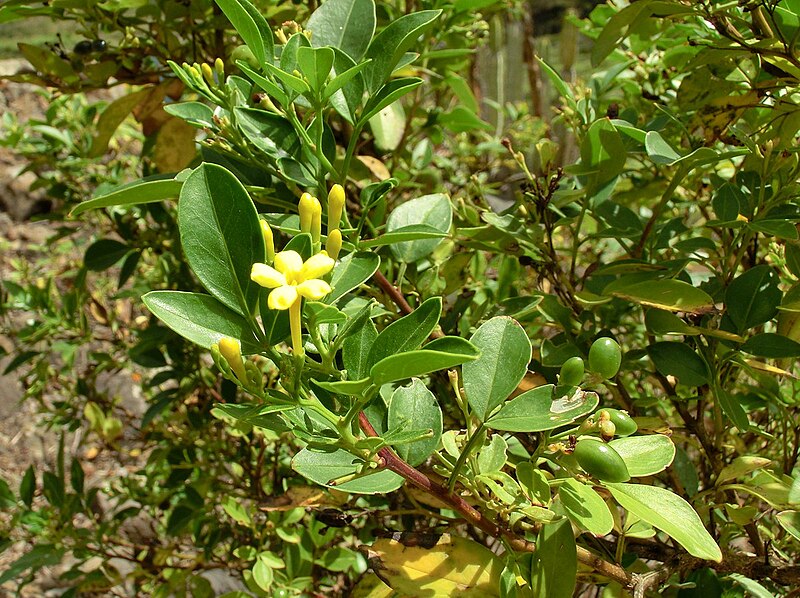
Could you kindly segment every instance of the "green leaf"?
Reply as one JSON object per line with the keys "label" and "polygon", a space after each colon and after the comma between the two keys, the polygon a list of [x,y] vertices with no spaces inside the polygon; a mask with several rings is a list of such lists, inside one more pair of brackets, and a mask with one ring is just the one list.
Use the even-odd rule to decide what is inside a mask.
{"label": "green leaf", "polygon": [[756,581],[751,579],[740,573],[730,573],[727,577],[732,580],[745,589],[748,595],[754,598],[775,598],[774,594],[768,590],[762,585]]}
{"label": "green leaf", "polygon": [[375,147],[382,153],[390,153],[397,149],[405,136],[407,123],[406,114],[401,101],[397,100],[386,107],[370,118],[368,122],[374,139]]}
{"label": "green leaf", "polygon": [[274,60],[274,42],[273,35],[268,23],[253,5],[247,0],[215,0],[260,64],[272,64]]}
{"label": "green leaf", "polygon": [[405,427],[410,430],[425,430],[429,429],[433,432],[431,437],[411,443],[399,445],[395,449],[399,456],[413,466],[423,463],[438,447],[443,427],[442,411],[433,393],[418,379],[413,379],[410,385],[397,388],[392,395],[388,409],[388,432]]}
{"label": "green leaf", "polygon": [[655,164],[671,164],[678,160],[680,160],[682,156],[675,151],[661,136],[657,131],[650,131],[646,133],[645,142],[645,148],[648,155]]}
{"label": "green leaf", "polygon": [[343,450],[337,450],[333,452],[323,452],[313,451],[306,448],[297,453],[292,460],[292,468],[298,473],[315,483],[342,491],[357,494],[381,494],[394,491],[403,484],[403,478],[395,473],[388,470],[373,471],[365,474],[358,473],[364,464],[362,460]]}
{"label": "green leaf", "polygon": [[578,173],[586,178],[585,186],[589,197],[593,196],[598,190],[618,176],[623,171],[627,157],[627,153],[619,133],[609,119],[605,118],[594,122],[589,128],[581,144],[580,150],[581,160]]}
{"label": "green leaf", "polygon": [[558,522],[542,526],[536,542],[537,549],[532,558],[530,572],[531,586],[537,598],[571,598],[575,590],[577,574],[577,556],[576,545],[570,522],[565,519]]}
{"label": "green leaf", "polygon": [[777,514],[776,518],[779,524],[790,534],[797,540],[800,540],[800,511],[792,510],[790,511],[783,511]]}
{"label": "green leaf", "polygon": [[27,507],[31,507],[36,487],[35,473],[32,464],[26,470],[20,483],[19,490],[20,499]]}
{"label": "green leaf", "polygon": [[370,248],[423,239],[440,239],[446,236],[447,233],[426,224],[415,224],[402,227],[373,239],[366,240],[359,243],[359,246],[363,248]]}
{"label": "green leaf", "polygon": [[335,394],[351,396],[359,396],[364,390],[370,386],[372,381],[367,377],[362,379],[345,380],[332,382],[316,381],[315,379],[314,383],[321,388],[331,393]]}
{"label": "green leaf", "polygon": [[705,528],[699,516],[689,504],[671,491],[658,487],[639,484],[604,483],[621,506],[641,519],[672,537],[692,555],[699,558],[721,562],[722,554],[719,547]]}
{"label": "green leaf", "polygon": [[242,341],[242,353],[249,354],[256,353],[260,350],[248,323],[242,316],[226,307],[212,297],[204,294],[174,291],[152,291],[141,298],[150,311],[176,333],[207,349],[224,337],[230,337]]}
{"label": "green leaf", "polygon": [[52,472],[48,471],[44,471],[42,480],[43,490],[43,495],[50,504],[56,507],[63,507],[65,497],[64,488],[64,481]]}
{"label": "green leaf", "polygon": [[251,265],[265,260],[265,246],[256,210],[245,189],[232,173],[217,165],[206,163],[199,167],[187,178],[181,191],[178,209],[178,221],[183,249],[190,266],[208,292],[228,307],[243,315],[253,313],[261,286],[250,280]]}
{"label": "green leaf", "polygon": [[[349,91],[349,83],[355,79],[369,64],[369,62],[364,62],[357,65],[346,67],[340,73],[337,64],[337,59],[339,55],[335,53],[334,66],[334,72],[335,76],[328,82],[322,92],[322,99],[325,100],[343,88],[348,87],[347,91]],[[359,81],[356,89],[359,87],[363,90],[363,82]],[[339,64],[347,64],[340,61]],[[359,104],[355,103],[354,108]]]}
{"label": "green leaf", "polygon": [[653,361],[658,371],[665,376],[672,375],[677,377],[680,383],[690,386],[699,386],[709,383],[711,379],[707,364],[697,353],[684,343],[663,341],[655,343],[647,348],[648,354]]}
{"label": "green leaf", "polygon": [[102,271],[107,269],[114,265],[121,260],[131,251],[130,247],[118,241],[111,239],[101,239],[89,246],[86,251],[84,257],[84,264],[87,269],[93,271]]}
{"label": "green leaf", "polygon": [[364,98],[364,82],[362,73],[372,61],[363,62],[357,65],[349,56],[340,50],[334,49],[335,56],[333,69],[335,75],[323,91],[323,98],[328,99],[336,111],[349,123],[356,124],[356,114],[361,105]]}
{"label": "green leaf", "polygon": [[14,494],[10,488],[8,484],[4,479],[0,478],[0,509],[10,509],[17,504]]}
{"label": "green leaf", "polygon": [[393,80],[387,83],[375,94],[371,97],[365,106],[363,111],[359,118],[359,123],[362,125],[368,121],[382,110],[423,83],[423,80],[415,77],[407,77]]}
{"label": "green leaf", "polygon": [[772,333],[761,333],[750,338],[740,347],[740,351],[761,357],[770,358],[785,358],[800,357],[800,343],[780,334]]}
{"label": "green leaf", "polygon": [[740,333],[770,320],[777,314],[777,309],[781,302],[782,296],[779,286],[780,277],[774,269],[766,265],[759,265],[750,269],[733,280],[727,289],[725,295],[725,301],[727,313]]}
{"label": "green leaf", "polygon": [[599,403],[599,396],[593,392],[585,392],[576,387],[571,394],[557,397],[553,396],[555,386],[545,385],[530,390],[507,402],[496,414],[489,418],[486,424],[491,429],[514,432],[534,432],[554,429],[572,422],[592,412]]}
{"label": "green leaf", "polygon": [[[448,369],[475,359],[479,356],[479,351],[469,342],[459,337],[443,337],[432,341],[419,350],[400,352],[393,354],[378,361],[370,370],[370,376],[376,385],[382,385],[393,381],[406,379],[444,369]],[[380,334],[375,344],[380,344]]]}
{"label": "green leaf", "polygon": [[164,111],[171,115],[175,116],[196,127],[213,129],[215,126],[213,118],[213,110],[207,105],[197,101],[188,101],[184,102],[168,104],[164,106]]}
{"label": "green leaf", "polygon": [[653,434],[621,438],[611,441],[609,444],[624,460],[629,473],[632,477],[642,477],[656,474],[664,470],[672,464],[676,451],[675,446],[669,437],[662,434]]}
{"label": "green leaf", "polygon": [[158,180],[146,179],[120,187],[108,193],[103,194],[82,202],[72,209],[69,215],[73,217],[92,209],[115,206],[127,206],[158,202],[169,199],[177,199],[184,182],[170,178],[166,179],[160,174]]}
{"label": "green leaf", "polygon": [[237,60],[236,64],[253,82],[256,85],[269,94],[273,98],[277,100],[282,105],[288,105],[289,99],[285,92],[276,84],[256,71],[248,64],[242,60]]}
{"label": "green leaf", "polygon": [[[444,194],[431,194],[414,199],[400,205],[392,211],[387,220],[386,230],[388,234],[404,230],[413,225],[424,225],[440,232],[443,236],[448,233],[452,223],[452,207],[448,197]],[[413,263],[431,254],[441,242],[441,238],[435,238],[401,242],[391,245],[391,251],[398,260],[408,263]]]}
{"label": "green leaf", "polygon": [[421,304],[411,313],[395,321],[380,332],[369,354],[367,362],[369,369],[381,360],[386,357],[418,348],[433,331],[437,325],[441,314],[443,300],[439,297],[432,297]]}
{"label": "green leaf", "polygon": [[266,70],[282,82],[287,90],[292,90],[298,93],[303,94],[308,93],[310,89],[309,85],[301,78],[289,73],[274,65],[266,64],[265,66]]}
{"label": "green leaf", "polygon": [[333,291],[322,301],[333,304],[342,297],[371,278],[380,265],[380,259],[378,255],[371,252],[355,252],[347,255],[336,264],[332,273],[330,284]]}
{"label": "green leaf", "polygon": [[590,486],[577,481],[571,478],[562,479],[558,492],[559,498],[570,520],[574,522],[577,526],[589,532],[598,537],[602,537],[610,533],[613,528],[614,520],[608,506],[596,491]]}
{"label": "green leaf", "polygon": [[301,142],[290,122],[281,116],[261,109],[237,107],[234,111],[238,127],[247,139],[268,156],[274,160],[296,155],[301,152]]}
{"label": "green leaf", "polygon": [[368,91],[374,92],[386,81],[400,60],[409,49],[418,44],[420,36],[430,29],[442,11],[438,10],[426,10],[408,14],[394,20],[376,36],[372,40],[366,52],[366,58],[373,60],[371,67],[364,73]]}
{"label": "green leaf", "polygon": [[115,100],[104,109],[97,123],[97,133],[93,139],[91,148],[88,157],[95,158],[102,156],[107,150],[109,141],[117,129],[139,103],[143,101],[150,92],[149,88],[144,89],[125,95]]}
{"label": "green leaf", "polygon": [[310,17],[304,28],[311,32],[311,42],[314,47],[330,46],[340,49],[356,61],[360,60],[366,51],[374,34],[376,23],[375,6],[373,0],[328,0],[320,5]]}
{"label": "green leaf", "polygon": [[366,319],[361,326],[355,328],[351,335],[347,336],[342,345],[342,361],[345,368],[350,379],[358,380],[368,376],[370,367],[369,360],[369,354],[374,344],[378,334],[375,324],[370,319]]}
{"label": "green leaf", "polygon": [[321,92],[326,83],[334,62],[334,53],[332,49],[327,47],[317,47],[313,48],[305,47],[298,48],[297,57],[299,69],[307,79],[313,91],[317,93]]}
{"label": "green leaf", "polygon": [[482,324],[469,340],[480,350],[481,354],[477,360],[465,364],[462,368],[464,389],[470,406],[477,417],[483,421],[514,391],[526,373],[531,354],[531,344],[526,332],[515,320],[507,317],[495,317]]}
{"label": "green leaf", "polygon": [[18,579],[21,574],[29,569],[33,572],[37,571],[44,567],[50,567],[56,565],[60,562],[66,551],[64,548],[57,548],[51,544],[38,544],[11,564],[6,566],[5,570],[0,573],[0,584],[4,584],[8,581]]}
{"label": "green leaf", "polygon": [[772,459],[751,455],[746,455],[735,458],[730,464],[725,466],[720,472],[715,483],[717,487],[726,482],[741,479],[748,474],[768,466],[772,463]]}
{"label": "green leaf", "polygon": [[711,296],[702,290],[680,280],[670,279],[639,281],[632,282],[625,279],[606,285],[603,294],[612,295],[635,303],[670,311],[694,313],[702,314],[713,308],[714,302]]}

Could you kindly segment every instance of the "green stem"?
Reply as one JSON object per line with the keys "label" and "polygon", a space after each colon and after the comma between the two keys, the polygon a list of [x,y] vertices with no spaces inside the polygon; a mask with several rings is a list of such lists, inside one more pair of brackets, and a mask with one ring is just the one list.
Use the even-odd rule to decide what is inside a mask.
{"label": "green stem", "polygon": [[485,428],[485,424],[482,423],[470,438],[460,455],[453,469],[448,482],[448,490],[451,494],[454,491],[455,485],[461,472],[467,460],[473,452],[479,441],[482,441]]}

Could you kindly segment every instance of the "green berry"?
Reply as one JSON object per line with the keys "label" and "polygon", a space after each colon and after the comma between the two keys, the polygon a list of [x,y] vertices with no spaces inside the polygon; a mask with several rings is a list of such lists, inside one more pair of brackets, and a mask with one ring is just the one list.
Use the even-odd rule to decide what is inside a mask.
{"label": "green berry", "polygon": [[577,356],[571,358],[564,362],[561,368],[558,380],[559,385],[572,386],[578,386],[583,379],[585,370],[584,366],[584,362],[582,358]]}
{"label": "green berry", "polygon": [[624,482],[629,480],[631,476],[623,459],[612,447],[601,441],[593,439],[581,439],[577,444],[573,453],[578,463],[584,471],[600,480],[610,482]]}
{"label": "green berry", "polygon": [[589,367],[590,371],[597,373],[604,379],[612,379],[617,373],[621,364],[622,354],[619,344],[613,339],[606,337],[600,337],[592,345],[589,352]]}
{"label": "green berry", "polygon": [[601,416],[604,412],[608,414],[608,420],[612,422],[615,426],[617,436],[624,437],[634,434],[639,429],[636,423],[626,412],[615,409],[608,408],[600,411]]}

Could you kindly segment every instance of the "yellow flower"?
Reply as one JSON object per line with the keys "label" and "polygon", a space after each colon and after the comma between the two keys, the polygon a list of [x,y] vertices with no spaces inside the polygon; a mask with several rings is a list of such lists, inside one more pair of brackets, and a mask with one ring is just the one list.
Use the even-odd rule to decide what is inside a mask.
{"label": "yellow flower", "polygon": [[247,376],[242,357],[240,345],[238,340],[228,337],[222,337],[219,341],[217,345],[221,355],[227,362],[231,369],[243,383],[247,384]]}
{"label": "yellow flower", "polygon": [[331,292],[330,284],[319,278],[330,272],[335,263],[324,251],[317,253],[304,262],[297,252],[290,250],[277,253],[274,260],[274,267],[261,263],[253,264],[251,272],[251,279],[263,287],[273,289],[269,294],[267,303],[270,309],[289,310],[290,324],[295,355],[303,355],[301,332],[301,297],[312,300],[319,300]]}
{"label": "yellow flower", "polygon": [[336,183],[331,189],[328,196],[328,228],[329,234],[333,229],[338,229],[345,203],[345,192],[342,186]]}
{"label": "yellow flower", "polygon": [[327,282],[319,279],[333,268],[335,262],[324,251],[313,256],[304,262],[297,252],[290,250],[277,253],[274,260],[274,267],[261,263],[254,264],[251,271],[251,279],[263,287],[274,289],[268,296],[268,305],[270,309],[286,310],[290,308],[301,296],[313,300],[319,300],[332,291]]}

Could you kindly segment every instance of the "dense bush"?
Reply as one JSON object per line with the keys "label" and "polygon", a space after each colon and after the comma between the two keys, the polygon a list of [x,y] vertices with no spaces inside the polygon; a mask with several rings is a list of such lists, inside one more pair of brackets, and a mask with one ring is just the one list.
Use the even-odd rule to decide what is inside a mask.
{"label": "dense bush", "polygon": [[[597,589],[610,596],[789,595],[799,586],[800,478],[795,358],[800,356],[797,286],[800,270],[796,96],[800,8],[795,1],[722,3],[641,0],[627,6],[600,6],[576,25],[593,42],[584,80],[569,84],[546,62],[526,65],[547,78],[560,99],[550,126],[516,106],[503,144],[490,136],[470,81],[472,53],[487,29],[475,10],[527,17],[529,7],[480,1],[422,2],[419,7],[371,0],[330,0],[276,28],[279,11],[240,0],[219,0],[184,18],[229,20],[240,39],[216,33],[196,63],[183,43],[165,53],[150,47],[156,79],[82,119],[97,128],[85,160],[100,160],[114,132],[131,111],[142,126],[145,178],[74,205],[75,195],[103,181],[65,175],[76,190],[63,196],[73,216],[93,218],[102,238],[89,245],[71,291],[58,297],[49,285],[4,280],[5,307],[36,313],[38,324],[17,331],[19,351],[11,365],[25,370],[49,420],[66,431],[86,425],[107,447],[133,446],[145,456],[133,475],[102,488],[86,486],[79,459],[69,465],[62,446],[54,471],[28,472],[17,490],[0,483],[7,542],[27,539],[35,546],[0,577],[26,584],[38,569],[72,557],[64,579],[74,594],[91,589],[125,594],[125,578],[148,595],[213,595],[208,569],[242,572],[243,589],[234,595],[568,596]],[[149,408],[139,419],[96,392],[92,376],[68,374],[77,345],[98,336],[96,287],[112,293],[115,282],[138,316],[100,304],[106,343],[89,355],[92,373],[142,367]],[[519,188],[504,206],[494,195],[510,168],[518,172]],[[152,18],[148,3],[121,9],[115,24]],[[144,519],[156,532],[145,542],[127,540],[125,527]],[[72,383],[58,403],[46,393],[59,373]],[[86,277],[120,263],[118,281]],[[24,152],[32,132],[10,137]],[[130,173],[120,156],[107,167]],[[122,575],[113,557],[133,563]],[[53,188],[60,177],[40,175]]]}

